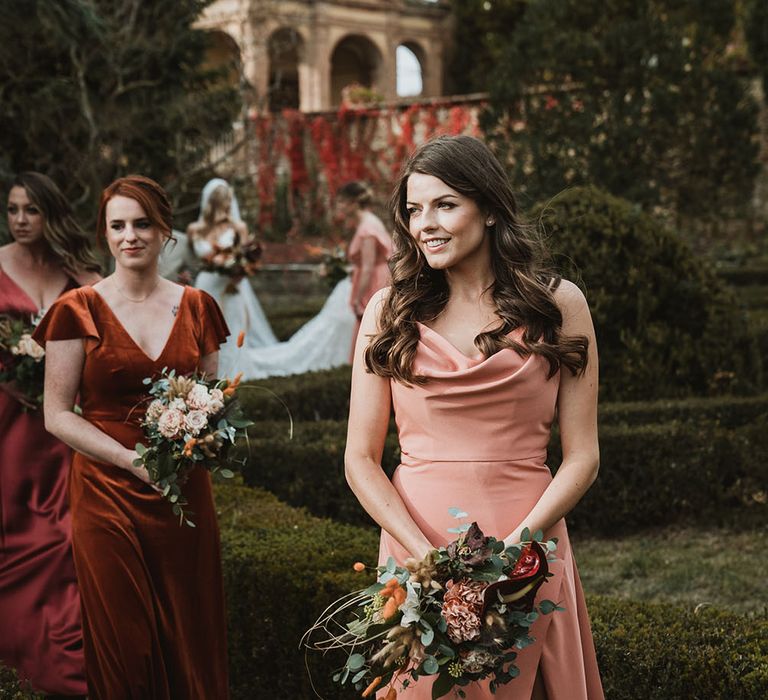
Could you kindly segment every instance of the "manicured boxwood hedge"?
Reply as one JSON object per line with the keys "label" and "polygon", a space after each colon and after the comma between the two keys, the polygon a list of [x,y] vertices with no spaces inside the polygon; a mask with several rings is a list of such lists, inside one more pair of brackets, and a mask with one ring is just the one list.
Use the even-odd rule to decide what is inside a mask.
{"label": "manicured boxwood hedge", "polygon": [[[374,528],[358,528],[314,517],[279,502],[272,494],[232,484],[216,488],[216,499],[221,522],[223,563],[227,601],[231,688],[233,700],[265,700],[314,697],[299,644],[302,634],[331,601],[369,581],[366,576],[351,571],[353,561],[375,562],[378,537]],[[659,698],[678,700],[722,698],[762,700],[768,691],[768,618],[764,615],[745,617],[717,610],[694,611],[678,606],[634,603],[602,597],[589,597],[588,602],[606,696],[612,700]],[[328,680],[335,661],[312,654],[308,661],[319,696],[329,699],[358,697],[337,692]],[[0,700],[21,700],[27,696],[19,692],[11,672],[0,672]]]}
{"label": "manicured boxwood hedge", "polygon": [[[248,383],[266,390],[243,392],[241,399],[248,415],[255,421],[286,421],[288,414],[280,399],[286,404],[295,421],[332,420],[347,420],[349,411],[350,367],[345,367],[288,377],[277,377]],[[716,421],[729,428],[751,422],[760,414],[768,412],[768,393],[752,397],[738,397],[726,396],[713,398],[666,399],[651,401],[621,402],[602,402],[600,408],[601,425],[612,423],[640,424],[665,422],[671,420],[696,422],[706,420]]]}
{"label": "manicured boxwood hedge", "polygon": [[[637,414],[616,412],[615,423],[600,426],[601,471],[595,484],[568,518],[569,528],[613,536],[640,528],[689,523],[721,524],[765,521],[768,515],[765,498],[768,481],[768,412],[745,424],[740,423],[750,417],[753,405],[737,404],[720,412],[714,407],[701,411],[714,421],[671,420],[662,424],[634,425],[624,418]],[[287,426],[280,422],[260,422],[251,432],[251,458],[243,473],[247,483],[268,489],[292,505],[306,507],[318,515],[362,525],[371,523],[345,482],[343,460],[346,425],[344,421],[297,423],[293,440],[289,440]],[[390,475],[399,460],[396,436],[390,430],[381,463]],[[559,465],[560,459],[557,436],[550,443],[549,465]],[[676,413],[672,405],[668,418]]]}
{"label": "manicured boxwood hedge", "polygon": [[265,391],[241,391],[240,398],[246,414],[254,421],[267,420],[286,421],[288,416],[286,405],[294,421],[329,420],[346,420],[349,412],[349,400],[351,377],[351,369],[348,365],[335,369],[312,372],[294,376],[269,378],[245,383],[250,386],[264,387]]}

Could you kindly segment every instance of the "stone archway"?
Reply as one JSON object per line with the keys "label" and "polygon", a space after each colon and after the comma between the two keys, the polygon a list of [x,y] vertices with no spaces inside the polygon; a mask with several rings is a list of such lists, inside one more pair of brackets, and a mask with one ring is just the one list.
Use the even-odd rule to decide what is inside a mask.
{"label": "stone archway", "polygon": [[381,78],[382,55],[374,42],[364,35],[355,34],[345,36],[336,45],[331,55],[330,73],[331,77],[331,101],[333,105],[339,105],[341,101],[342,91],[346,86],[355,83],[382,93]]}
{"label": "stone archway", "polygon": [[283,27],[271,33],[268,40],[268,55],[269,65],[268,88],[268,102],[270,111],[277,111],[288,108],[293,109],[298,109],[300,105],[300,65],[304,60],[304,42],[299,32],[292,28]]}
{"label": "stone archway", "polygon": [[406,40],[401,42],[396,49],[396,70],[397,92],[398,97],[416,97],[424,94],[427,83],[426,66],[426,54],[424,50],[418,43]]}
{"label": "stone archway", "polygon": [[222,71],[222,80],[233,87],[239,87],[242,73],[242,63],[241,50],[234,38],[226,32],[221,30],[209,30],[208,35],[208,45],[206,49],[204,64],[206,68]]}

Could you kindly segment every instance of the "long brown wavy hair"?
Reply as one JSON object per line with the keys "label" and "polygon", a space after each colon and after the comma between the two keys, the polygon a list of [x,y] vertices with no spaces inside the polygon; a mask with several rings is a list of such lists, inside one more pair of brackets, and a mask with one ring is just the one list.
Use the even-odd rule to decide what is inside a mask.
{"label": "long brown wavy hair", "polygon": [[[406,193],[408,179],[414,172],[437,177],[449,187],[474,201],[485,214],[494,219],[494,225],[486,227],[486,235],[490,236],[491,264],[494,281],[490,288],[500,325],[475,337],[475,346],[487,357],[505,348],[512,348],[523,356],[540,355],[548,361],[550,379],[563,365],[575,375],[583,373],[587,365],[588,337],[562,335],[562,315],[552,295],[561,279],[547,271],[544,264],[544,248],[534,231],[522,223],[512,189],[503,167],[482,140],[467,136],[443,136],[429,141],[416,150],[403,168],[391,199],[395,225],[393,236],[395,251],[390,261],[393,284],[383,303],[379,319],[380,329],[372,338],[365,352],[366,368],[373,373],[408,384],[426,382],[426,377],[415,375],[412,366],[419,339],[418,323],[434,319],[444,309],[450,294],[444,271],[431,268],[410,232]],[[508,334],[518,328],[523,328],[522,342],[514,341]]]}
{"label": "long brown wavy hair", "polygon": [[95,252],[92,239],[81,227],[75,219],[70,203],[55,183],[47,176],[39,172],[27,171],[18,174],[12,182],[12,186],[22,187],[33,204],[39,208],[43,218],[43,236],[53,255],[60,260],[65,271],[74,276],[86,271],[101,272],[101,265]]}

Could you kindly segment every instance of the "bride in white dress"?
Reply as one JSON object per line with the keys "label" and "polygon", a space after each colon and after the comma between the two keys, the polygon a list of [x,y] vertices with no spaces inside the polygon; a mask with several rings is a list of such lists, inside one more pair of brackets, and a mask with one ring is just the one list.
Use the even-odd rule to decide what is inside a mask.
{"label": "bride in white dress", "polygon": [[[227,293],[226,289],[232,278],[217,273],[200,271],[194,285],[210,293],[220,305],[232,335],[220,351],[219,364],[221,376],[230,376],[242,371],[245,379],[257,379],[273,376],[283,376],[336,367],[349,362],[349,354],[357,324],[350,302],[352,285],[350,277],[341,280],[332,291],[319,313],[303,326],[286,342],[278,342],[264,314],[248,279],[239,280],[236,293]],[[225,246],[231,244],[235,236],[247,237],[247,230],[241,219],[236,198],[226,181],[216,178],[207,183],[202,192],[200,219],[189,227],[187,231],[196,254],[201,258],[212,253],[214,245]],[[236,348],[236,337],[242,329],[246,332],[243,347]]]}
{"label": "bride in white dress", "polygon": [[[242,369],[236,341],[241,330],[245,333],[244,348],[256,348],[276,344],[277,340],[248,279],[244,278],[239,279],[215,272],[202,270],[197,275],[194,286],[207,292],[215,298],[221,308],[231,333],[227,343],[220,348],[219,369],[222,376],[231,376]],[[216,178],[206,184],[202,193],[199,219],[188,226],[187,235],[196,256],[202,259],[214,252],[216,246],[224,248],[231,246],[237,239],[244,241],[248,239],[248,231],[240,216],[239,207],[231,189],[226,181]]]}

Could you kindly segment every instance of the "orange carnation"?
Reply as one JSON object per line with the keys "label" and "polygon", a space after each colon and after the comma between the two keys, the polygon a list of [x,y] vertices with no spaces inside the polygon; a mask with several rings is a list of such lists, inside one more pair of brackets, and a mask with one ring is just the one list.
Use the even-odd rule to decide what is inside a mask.
{"label": "orange carnation", "polygon": [[382,614],[385,619],[387,619],[395,615],[398,609],[399,605],[394,598],[389,598],[382,609]]}
{"label": "orange carnation", "polygon": [[354,571],[359,572],[361,572],[365,570],[365,564],[361,562],[355,562],[353,566]]}

